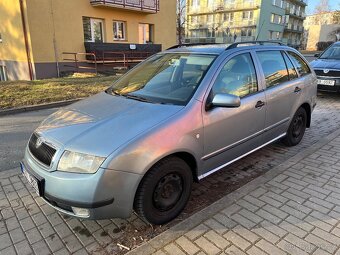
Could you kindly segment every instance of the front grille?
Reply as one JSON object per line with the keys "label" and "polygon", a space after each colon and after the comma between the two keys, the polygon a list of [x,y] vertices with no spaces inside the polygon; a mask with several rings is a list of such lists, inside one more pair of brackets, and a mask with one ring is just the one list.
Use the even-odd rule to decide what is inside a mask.
{"label": "front grille", "polygon": [[325,72],[322,70],[315,70],[316,75],[320,76],[335,77],[340,77],[340,69],[339,71],[331,70],[327,73],[323,73]]}
{"label": "front grille", "polygon": [[28,146],[31,153],[37,160],[48,166],[50,166],[52,159],[56,152],[56,150],[50,146],[43,142],[39,145],[37,145],[37,142],[39,137],[34,133],[34,135],[33,133],[29,142],[29,146]]}

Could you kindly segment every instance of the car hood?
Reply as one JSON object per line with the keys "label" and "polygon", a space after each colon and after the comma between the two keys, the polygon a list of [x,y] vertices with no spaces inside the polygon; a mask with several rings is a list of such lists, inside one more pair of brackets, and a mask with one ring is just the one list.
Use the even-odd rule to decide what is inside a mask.
{"label": "car hood", "polygon": [[167,105],[147,103],[121,97],[109,95],[104,92],[64,108],[49,116],[38,128],[36,132],[55,145],[60,148],[99,156],[106,157],[121,146],[140,134],[169,118],[181,110],[185,106]]}
{"label": "car hood", "polygon": [[328,59],[317,59],[313,61],[312,60],[311,64],[314,69],[336,69],[340,70],[340,60]]}

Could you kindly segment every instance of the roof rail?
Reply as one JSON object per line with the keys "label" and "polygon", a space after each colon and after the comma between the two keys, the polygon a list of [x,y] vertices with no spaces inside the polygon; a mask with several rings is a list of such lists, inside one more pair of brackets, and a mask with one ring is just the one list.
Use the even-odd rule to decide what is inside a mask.
{"label": "roof rail", "polygon": [[224,43],[182,43],[184,44],[179,44],[172,46],[169,48],[167,50],[179,48],[184,47],[198,46],[211,45],[220,45]]}
{"label": "roof rail", "polygon": [[268,40],[270,41],[247,41],[234,43],[230,45],[226,48],[226,50],[231,49],[237,48],[239,45],[246,44],[265,45],[263,44],[271,44],[286,45],[284,44],[280,41],[272,41]]}

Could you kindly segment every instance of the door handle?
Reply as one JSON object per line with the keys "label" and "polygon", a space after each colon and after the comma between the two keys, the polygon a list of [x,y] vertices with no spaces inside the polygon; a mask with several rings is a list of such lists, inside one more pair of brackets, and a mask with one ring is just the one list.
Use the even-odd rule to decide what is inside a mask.
{"label": "door handle", "polygon": [[295,87],[294,93],[299,93],[301,90],[301,88],[297,87]]}
{"label": "door handle", "polygon": [[258,101],[255,106],[255,108],[262,108],[265,104],[266,103],[262,101]]}

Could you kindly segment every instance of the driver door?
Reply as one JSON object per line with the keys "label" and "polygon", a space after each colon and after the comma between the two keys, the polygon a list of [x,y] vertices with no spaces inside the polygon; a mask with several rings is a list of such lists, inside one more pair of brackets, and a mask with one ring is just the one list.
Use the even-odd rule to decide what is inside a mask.
{"label": "driver door", "polygon": [[220,169],[229,163],[249,152],[262,145],[265,123],[266,101],[264,92],[259,87],[258,79],[251,52],[246,52],[234,56],[228,59],[219,73],[210,92],[207,102],[208,104],[216,94],[226,93],[235,95],[241,97],[241,105],[237,108],[211,107],[207,110],[203,109],[204,141],[203,171],[200,175],[200,179]]}

